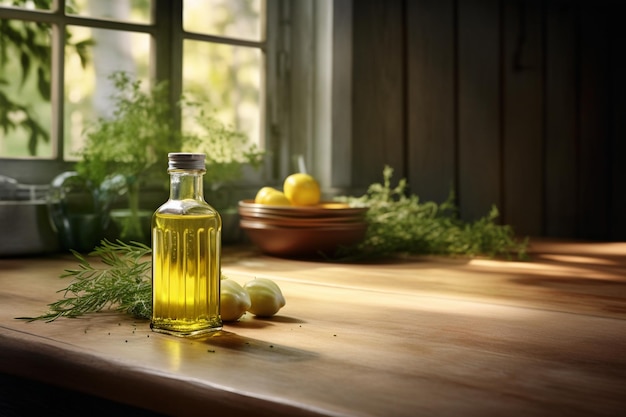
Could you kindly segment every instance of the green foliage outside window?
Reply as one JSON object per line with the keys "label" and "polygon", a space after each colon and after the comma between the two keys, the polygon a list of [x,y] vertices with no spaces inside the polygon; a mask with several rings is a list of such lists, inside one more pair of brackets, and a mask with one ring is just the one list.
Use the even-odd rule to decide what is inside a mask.
{"label": "green foliage outside window", "polygon": [[[37,103],[50,103],[52,60],[52,29],[49,24],[40,22],[29,22],[17,20],[0,19],[0,132],[6,136],[13,135],[24,138],[27,142],[28,153],[32,156],[38,156],[38,147],[42,142],[49,143],[50,133],[48,124],[42,123],[37,112]],[[66,30],[66,47],[78,55],[83,66],[89,61],[88,49],[92,44],[91,39],[74,43],[70,32]],[[49,9],[51,0],[14,0],[11,5],[21,7],[33,2],[37,9]]]}

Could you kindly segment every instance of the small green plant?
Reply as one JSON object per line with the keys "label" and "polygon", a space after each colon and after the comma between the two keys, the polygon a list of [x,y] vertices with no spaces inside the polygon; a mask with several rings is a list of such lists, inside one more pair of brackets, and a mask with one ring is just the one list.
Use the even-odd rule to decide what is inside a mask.
{"label": "small green plant", "polygon": [[[111,97],[114,110],[111,117],[100,117],[85,131],[85,145],[79,153],[81,160],[76,165],[77,172],[95,184],[100,184],[113,172],[124,175],[130,183],[145,180],[152,171],[156,169],[156,164],[167,160],[167,153],[173,149],[181,149],[180,138],[174,134],[172,111],[169,105],[168,82],[161,82],[146,90],[142,89],[142,83],[138,80],[132,80],[126,72],[115,72],[108,78],[112,80],[115,91]],[[162,171],[162,166],[157,167]]]}
{"label": "small green plant", "polygon": [[[86,143],[79,155],[81,159],[76,165],[76,171],[89,182],[95,192],[113,176],[125,178],[125,192],[128,200],[130,216],[123,222],[120,238],[125,241],[147,241],[139,216],[140,210],[140,190],[148,183],[160,186],[167,186],[167,153],[172,152],[202,152],[206,154],[205,188],[215,192],[224,184],[237,179],[242,175],[243,166],[248,164],[255,168],[261,164],[265,153],[255,145],[250,143],[244,134],[228,127],[218,119],[214,112],[209,112],[207,104],[195,103],[182,99],[176,108],[169,105],[172,101],[169,95],[168,82],[161,81],[149,89],[143,88],[141,81],[133,80],[126,72],[116,72],[110,75],[115,90],[112,99],[113,112],[111,117],[97,119],[85,132]],[[192,123],[183,133],[174,123],[175,112],[183,112]]]}
{"label": "small green plant", "polygon": [[502,256],[508,258],[515,256],[519,259],[524,259],[526,255],[527,240],[518,241],[515,237],[513,229],[509,226],[496,224],[499,213],[494,205],[488,214],[474,222],[464,222],[459,217],[452,192],[447,200],[440,204],[433,202],[420,202],[417,195],[406,195],[406,179],[401,179],[395,187],[390,186],[394,170],[387,165],[383,171],[383,183],[375,183],[370,185],[366,194],[360,197],[342,196],[336,199],[357,206],[365,206],[369,207],[366,217],[368,224],[368,230],[365,238],[357,247],[344,249],[338,256],[362,259],[369,259],[402,254],[429,254],[475,256]]}
{"label": "small green plant", "polygon": [[166,176],[164,169],[168,152],[181,150],[182,140],[174,127],[167,82],[159,82],[149,89],[143,90],[140,80],[132,80],[126,72],[114,72],[110,77],[115,88],[112,100],[114,109],[111,117],[101,117],[87,129],[85,144],[80,153],[81,160],[76,164],[76,171],[90,182],[95,190],[112,175],[122,175],[126,181],[126,190],[130,215],[123,225],[120,237],[126,240],[130,239],[145,240],[144,233],[139,219],[140,203],[139,199],[141,186],[149,179],[161,177],[164,184]]}

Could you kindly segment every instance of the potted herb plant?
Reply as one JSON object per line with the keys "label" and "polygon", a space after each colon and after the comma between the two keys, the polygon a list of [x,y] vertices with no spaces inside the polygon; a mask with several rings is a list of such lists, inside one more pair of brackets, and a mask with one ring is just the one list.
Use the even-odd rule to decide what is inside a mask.
{"label": "potted herb plant", "polygon": [[122,176],[125,181],[125,193],[128,205],[126,209],[118,210],[113,217],[120,228],[120,239],[147,242],[149,238],[147,228],[152,211],[140,209],[140,190],[150,179],[163,177],[163,183],[167,180],[163,168],[169,152],[182,149],[182,137],[174,131],[172,112],[169,102],[167,83],[161,82],[146,90],[142,89],[141,82],[133,79],[125,72],[115,72],[110,77],[116,90],[112,97],[113,105],[112,117],[101,117],[85,131],[85,144],[79,154],[81,159],[75,166],[77,173],[89,182],[93,190],[97,190],[112,176]]}
{"label": "potted herb plant", "polygon": [[231,224],[238,228],[238,220],[228,221],[230,214],[236,211],[235,205],[224,196],[224,185],[242,177],[244,164],[259,167],[265,153],[249,142],[243,133],[224,125],[213,112],[209,112],[206,105],[180,100],[181,109],[192,122],[184,133],[176,129],[173,116],[175,110],[169,105],[168,86],[166,82],[159,83],[147,90],[142,88],[140,81],[133,80],[125,72],[115,72],[110,77],[115,88],[112,98],[114,110],[111,117],[98,119],[85,132],[85,144],[79,154],[81,160],[74,165],[78,176],[84,179],[95,195],[101,194],[100,189],[114,178],[117,185],[123,177],[123,187],[116,193],[105,194],[117,198],[124,194],[128,205],[125,209],[111,209],[108,214],[119,227],[120,240],[150,243],[149,226],[153,208],[142,210],[140,204],[140,192],[145,186],[162,187],[164,193],[168,183],[166,174],[167,154],[174,151],[201,152],[206,153],[207,171],[204,178],[208,199],[222,214],[225,225]]}

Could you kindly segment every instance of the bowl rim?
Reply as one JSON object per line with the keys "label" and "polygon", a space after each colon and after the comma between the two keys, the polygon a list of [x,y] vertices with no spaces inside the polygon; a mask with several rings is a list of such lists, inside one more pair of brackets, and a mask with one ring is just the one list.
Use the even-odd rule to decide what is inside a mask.
{"label": "bowl rim", "polygon": [[365,221],[365,217],[361,214],[349,216],[317,216],[313,217],[303,216],[283,216],[271,213],[251,213],[244,211],[239,213],[239,218],[249,220],[257,220],[271,223],[276,222],[288,224],[306,224],[304,225],[336,224],[360,222]]}
{"label": "bowl rim", "polygon": [[240,213],[244,212],[262,214],[270,214],[282,216],[301,217],[313,216],[318,217],[330,216],[335,217],[361,215],[367,213],[368,207],[353,207],[346,203],[330,201],[323,201],[316,205],[312,206],[285,206],[254,203],[254,200],[248,199],[238,201],[238,209]]}

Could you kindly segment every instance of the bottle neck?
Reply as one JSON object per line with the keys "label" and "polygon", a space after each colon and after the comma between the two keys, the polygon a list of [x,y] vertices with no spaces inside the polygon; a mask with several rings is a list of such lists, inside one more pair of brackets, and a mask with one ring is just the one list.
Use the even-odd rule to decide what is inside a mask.
{"label": "bottle neck", "polygon": [[204,170],[170,170],[170,199],[175,200],[182,200],[186,199],[203,200],[203,180]]}

